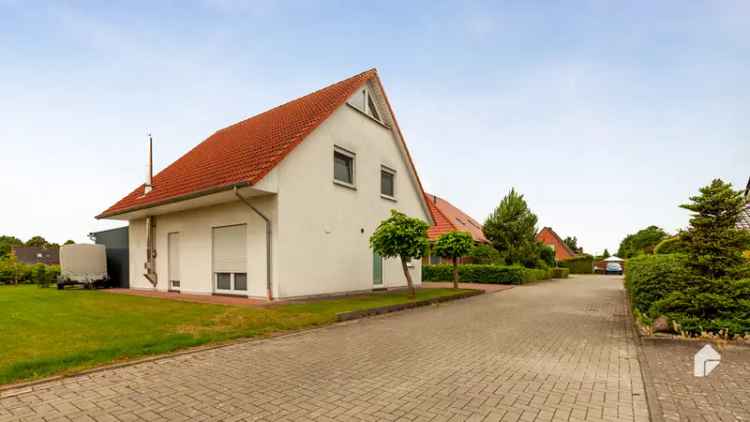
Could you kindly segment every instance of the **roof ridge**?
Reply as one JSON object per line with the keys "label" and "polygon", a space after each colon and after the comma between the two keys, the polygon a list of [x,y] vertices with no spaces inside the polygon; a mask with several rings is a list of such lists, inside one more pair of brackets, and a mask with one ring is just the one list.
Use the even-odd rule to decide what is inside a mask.
{"label": "roof ridge", "polygon": [[286,102],[251,116],[222,128],[215,131],[214,134],[218,133],[237,126],[257,117],[273,111],[286,106],[297,101],[313,96],[323,91],[338,85],[342,85],[353,80],[364,77],[368,78],[377,74],[376,68],[371,68],[358,74],[342,80],[333,83],[302,96],[290,100]]}

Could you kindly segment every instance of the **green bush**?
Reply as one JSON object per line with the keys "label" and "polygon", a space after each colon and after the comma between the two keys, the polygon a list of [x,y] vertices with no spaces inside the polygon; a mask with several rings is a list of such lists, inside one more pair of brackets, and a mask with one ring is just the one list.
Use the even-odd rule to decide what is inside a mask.
{"label": "green bush", "polygon": [[561,261],[557,264],[561,267],[569,269],[570,274],[591,274],[593,271],[593,256],[589,255],[580,255],[573,258],[563,261]]}
{"label": "green bush", "polygon": [[687,245],[678,236],[674,236],[663,240],[655,246],[654,250],[654,254],[666,254],[683,253],[687,253]]}
{"label": "green bush", "polygon": [[[530,269],[518,266],[484,265],[471,264],[458,266],[460,281],[465,282],[499,284],[522,284],[528,282],[546,279],[550,278],[550,271],[545,269]],[[430,265],[422,267],[422,281],[448,281],[452,279],[452,265]]]}
{"label": "green bush", "polygon": [[47,265],[39,263],[33,265],[25,264],[14,259],[10,258],[0,259],[0,283],[5,284],[13,284],[16,279],[19,284],[25,283],[26,284],[33,283],[45,285],[51,283],[55,283],[60,273],[60,269],[59,265]]}
{"label": "green bush", "polygon": [[570,272],[571,271],[567,268],[556,267],[551,269],[551,277],[554,278],[568,278]]}
{"label": "green bush", "polygon": [[477,244],[472,248],[467,257],[471,258],[471,264],[482,264],[486,265],[491,264],[499,264],[505,260],[500,253],[496,249],[490,245],[486,244]]}
{"label": "green bush", "polygon": [[685,255],[675,254],[671,255],[642,255],[628,260],[628,266],[625,275],[625,283],[630,295],[632,305],[642,313],[647,313],[652,305],[674,291],[682,291],[687,288],[691,278],[686,266],[687,259]]}
{"label": "green bush", "polygon": [[681,331],[690,334],[699,334],[705,332],[722,333],[728,336],[743,335],[750,333],[750,279],[741,280],[721,280],[703,281],[698,285],[689,287],[682,291],[673,291],[653,304],[648,312],[653,315],[665,315],[677,323]]}

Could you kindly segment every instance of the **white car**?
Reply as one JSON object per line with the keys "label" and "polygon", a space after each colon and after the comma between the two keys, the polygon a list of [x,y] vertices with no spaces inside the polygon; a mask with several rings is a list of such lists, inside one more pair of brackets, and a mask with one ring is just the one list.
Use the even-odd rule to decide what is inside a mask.
{"label": "white car", "polygon": [[609,262],[611,263],[607,263],[606,267],[605,274],[615,274],[622,275],[623,273],[623,268],[621,264],[614,262]]}

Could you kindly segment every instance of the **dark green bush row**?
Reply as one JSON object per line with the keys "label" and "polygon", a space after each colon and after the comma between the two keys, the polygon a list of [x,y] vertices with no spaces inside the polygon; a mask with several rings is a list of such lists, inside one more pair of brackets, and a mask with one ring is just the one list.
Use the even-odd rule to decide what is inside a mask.
{"label": "dark green bush row", "polygon": [[666,316],[672,321],[676,322],[680,330],[686,334],[697,335],[706,332],[717,334],[722,332],[729,336],[750,334],[750,280],[705,279],[692,275],[686,265],[688,261],[687,256],[681,254],[643,255],[629,260],[625,278],[626,286],[634,309],[647,320],[652,320],[660,316]]}
{"label": "dark green bush row", "polygon": [[568,278],[570,271],[568,268],[556,267],[558,268],[551,268],[551,277],[554,278]]}
{"label": "dark green bush row", "polygon": [[563,261],[561,261],[557,264],[561,267],[567,268],[570,270],[570,274],[591,274],[593,271],[593,257],[589,255],[582,255]]}
{"label": "dark green bush row", "polygon": [[[551,271],[544,269],[530,269],[519,266],[481,265],[458,265],[460,282],[486,283],[497,284],[522,284],[528,282],[546,279],[550,278]],[[422,281],[448,281],[452,280],[452,265],[426,265],[422,267]]]}
{"label": "dark green bush row", "polygon": [[2,259],[0,262],[0,283],[5,284],[11,284],[15,282],[30,284],[48,284],[55,283],[60,273],[60,269],[59,265],[47,265],[39,263],[32,265],[26,264],[9,259]]}

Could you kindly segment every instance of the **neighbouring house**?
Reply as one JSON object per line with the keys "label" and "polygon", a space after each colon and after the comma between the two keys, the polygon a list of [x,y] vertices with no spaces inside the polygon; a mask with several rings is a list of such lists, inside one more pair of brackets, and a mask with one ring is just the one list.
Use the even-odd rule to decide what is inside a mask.
{"label": "neighbouring house", "polygon": [[[469,233],[476,243],[490,243],[483,234],[482,225],[467,214],[446,200],[437,196],[437,195],[425,193],[424,195],[427,202],[434,221],[434,223],[428,230],[428,237],[432,243],[443,234],[452,231],[463,231]],[[451,263],[450,259],[432,255],[423,259],[423,264],[430,264]],[[465,262],[467,258],[463,258],[459,261]]]}
{"label": "neighbouring house", "polygon": [[48,265],[59,265],[59,247],[53,247],[46,248],[38,247],[34,247],[21,246],[17,247],[12,247],[11,252],[16,258],[20,262],[31,265],[41,263]]}
{"label": "neighbouring house", "polygon": [[[382,259],[369,247],[369,238],[382,220],[388,218],[392,208],[432,224],[430,211],[416,170],[376,70],[372,69],[227,127],[216,132],[152,178],[150,166],[144,183],[96,217],[129,221],[129,288],[202,294],[224,294],[281,299],[406,286],[399,259]],[[416,260],[408,264],[416,285],[421,284],[421,262]],[[149,137],[149,164],[151,160],[151,143]]]}
{"label": "neighbouring house", "polygon": [[556,261],[564,261],[572,258],[576,256],[576,253],[566,244],[563,241],[557,233],[550,227],[545,227],[537,234],[536,239],[542,243],[554,249]]}

